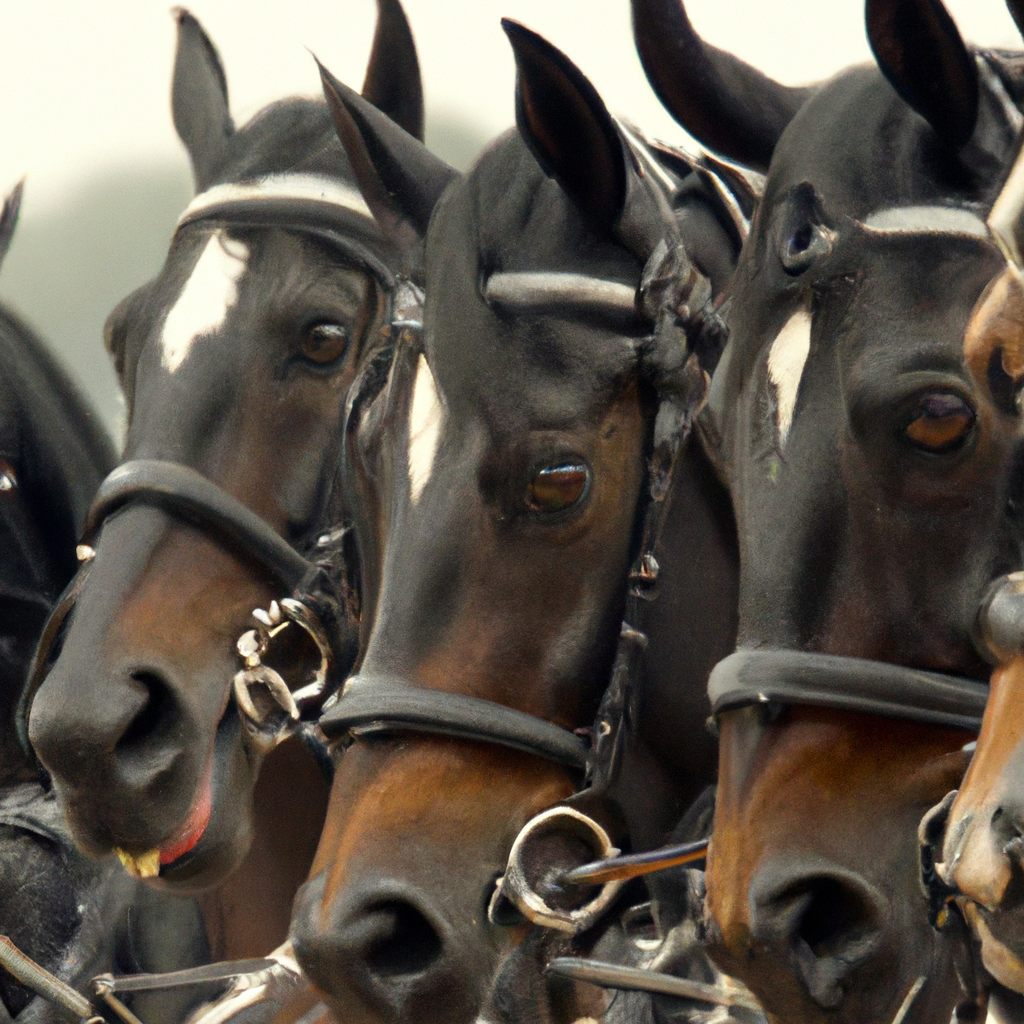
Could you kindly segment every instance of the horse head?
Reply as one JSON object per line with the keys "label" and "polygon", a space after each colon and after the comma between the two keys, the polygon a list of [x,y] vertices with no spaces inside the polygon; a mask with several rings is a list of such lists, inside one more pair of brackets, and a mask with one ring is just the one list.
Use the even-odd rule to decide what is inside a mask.
{"label": "horse head", "polygon": [[709,687],[721,735],[719,788],[708,871],[709,941],[714,958],[753,988],[773,1020],[946,1020],[956,997],[951,942],[932,933],[918,889],[916,826],[921,811],[962,774],[985,696],[985,666],[973,643],[976,608],[989,582],[1018,550],[1005,523],[1015,483],[1014,449],[997,401],[971,370],[962,342],[971,311],[1001,262],[980,214],[997,190],[1021,122],[1009,61],[967,48],[941,3],[869,1],[866,22],[877,65],[851,68],[814,87],[797,90],[779,85],[697,37],[677,0],[634,0],[638,46],[654,86],[680,121],[715,150],[766,169],[765,191],[729,291],[730,341],[712,384],[703,435],[732,493],[740,541],[739,652],[716,668]]}
{"label": "horse head", "polygon": [[[107,323],[106,336],[129,406],[124,466],[106,482],[90,521],[88,561],[55,663],[31,702],[30,740],[52,776],[78,843],[94,855],[117,849],[128,867],[164,886],[198,890],[222,879],[238,865],[251,842],[253,789],[267,745],[239,714],[237,639],[254,624],[249,616],[298,585],[305,550],[317,562],[321,536],[345,518],[339,500],[341,420],[349,386],[362,359],[376,346],[390,306],[395,254],[374,224],[357,190],[323,102],[294,98],[271,105],[237,130],[230,115],[225,75],[215,49],[194,17],[180,9],[172,98],[174,124],[190,155],[198,194],[179,220],[162,273],[121,302]],[[415,52],[404,14],[395,0],[383,0],[365,90],[417,133],[422,130],[422,100]]]}
{"label": "horse head", "polygon": [[[1020,871],[1019,849],[1024,810],[1019,794],[1022,730],[1017,702],[1022,688],[1020,574],[1018,568],[993,581],[979,608],[976,634],[980,651],[995,666],[991,679],[991,693],[972,763],[955,798],[953,793],[922,823],[922,840],[934,865],[933,879],[945,921],[957,912],[944,904],[954,899],[981,945],[981,959],[988,972],[999,983],[1018,993],[1024,992],[1024,944],[1019,905],[1014,893]],[[1022,176],[1023,158],[1019,155],[988,217],[989,228],[1004,257],[1004,270],[994,277],[978,301],[964,335],[964,357],[978,391],[985,395],[994,412],[991,429],[998,433],[1007,458],[1020,460],[1022,448],[1020,393],[1024,373],[1016,361],[1024,316],[1024,288],[1021,283]],[[1022,556],[1020,515],[1014,498],[1020,483],[1019,472],[1007,482],[1005,518],[999,523],[1008,557],[1002,568],[1014,568]]]}
{"label": "horse head", "polygon": [[[363,639],[358,671],[320,723],[339,746],[331,808],[310,881],[299,896],[292,930],[299,962],[336,1011],[349,1019],[474,1019],[502,956],[523,935],[523,919],[493,899],[513,841],[526,820],[570,796],[579,785],[587,747],[572,731],[589,728],[611,670],[631,562],[640,533],[645,458],[653,444],[659,389],[703,392],[705,375],[677,333],[662,345],[638,296],[645,265],[681,244],[690,222],[675,218],[668,202],[679,184],[635,135],[612,119],[594,88],[565,55],[526,28],[507,22],[517,64],[517,129],[499,138],[462,178],[326,72],[325,90],[365,198],[381,224],[404,249],[425,293],[422,328],[410,323],[393,337],[394,351],[368,381],[348,426],[348,465],[363,584]],[[595,836],[584,828],[577,836],[553,836],[555,854],[586,855]]]}

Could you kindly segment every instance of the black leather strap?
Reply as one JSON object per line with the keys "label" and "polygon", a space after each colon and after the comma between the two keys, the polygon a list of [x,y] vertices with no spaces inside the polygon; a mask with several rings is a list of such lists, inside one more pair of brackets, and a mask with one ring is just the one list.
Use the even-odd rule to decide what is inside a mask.
{"label": "black leather strap", "polygon": [[708,690],[714,714],[751,704],[798,704],[841,709],[979,732],[990,688],[975,680],[869,660],[787,650],[751,650],[736,652],[717,664],[710,675]]}
{"label": "black leather strap", "polygon": [[259,516],[237,499],[192,468],[169,462],[154,460],[133,460],[120,465],[101,484],[85,524],[82,542],[91,544],[107,518],[126,505],[138,503],[152,505],[195,524],[207,532],[235,546],[284,585],[289,593],[297,587],[313,566]]}
{"label": "black leather strap", "polygon": [[320,719],[320,728],[329,739],[411,732],[422,732],[484,742],[518,750],[584,771],[588,762],[588,746],[582,739],[570,732],[535,716],[480,698],[416,686],[397,678],[377,676],[356,676],[349,679],[339,699]]}

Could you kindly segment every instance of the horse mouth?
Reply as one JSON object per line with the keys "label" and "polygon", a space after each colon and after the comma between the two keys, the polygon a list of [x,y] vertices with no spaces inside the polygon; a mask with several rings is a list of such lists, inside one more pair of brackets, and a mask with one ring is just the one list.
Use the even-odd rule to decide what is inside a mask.
{"label": "horse mouth", "polygon": [[212,747],[190,811],[179,828],[159,849],[159,864],[161,868],[171,865],[195,848],[206,831],[211,818],[213,803],[213,752]]}

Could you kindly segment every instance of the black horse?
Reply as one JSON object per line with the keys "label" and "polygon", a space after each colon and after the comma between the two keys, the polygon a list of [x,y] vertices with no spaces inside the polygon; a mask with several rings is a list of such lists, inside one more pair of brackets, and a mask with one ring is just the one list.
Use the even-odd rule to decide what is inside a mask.
{"label": "black horse", "polygon": [[[230,116],[225,75],[215,49],[193,16],[180,9],[172,101],[174,123],[191,159],[198,195],[182,216],[161,274],[124,300],[107,321],[107,341],[129,404],[125,464],[106,486],[91,524],[96,552],[68,623],[59,656],[31,704],[31,741],[50,772],[78,844],[95,855],[118,849],[128,868],[167,888],[196,891],[225,881],[253,848],[243,871],[208,899],[208,922],[218,956],[260,955],[284,940],[293,892],[305,876],[321,825],[327,788],[318,767],[296,743],[282,745],[256,783],[271,743],[252,716],[240,716],[233,680],[242,666],[235,641],[255,624],[252,613],[289,594],[305,567],[299,549],[343,565],[343,536],[323,532],[345,520],[339,488],[339,425],[350,382],[362,360],[378,345],[392,305],[394,250],[382,237],[357,191],[324,102],[297,98],[270,105],[237,131]],[[423,116],[418,67],[409,27],[397,0],[383,0],[364,91],[418,136]],[[224,526],[244,522],[250,545]],[[192,498],[207,503],[200,527]],[[168,505],[171,491],[189,507]]]}
{"label": "black horse", "polygon": [[767,171],[764,196],[728,292],[730,341],[714,378],[703,437],[732,493],[740,540],[739,652],[716,668],[710,683],[721,732],[719,788],[708,872],[709,943],[716,960],[752,985],[772,1019],[792,1021],[947,1021],[959,995],[952,963],[957,945],[932,932],[918,881],[917,824],[923,811],[958,783],[984,705],[988,670],[977,645],[976,614],[989,580],[1019,562],[1020,457],[1008,418],[1013,383],[995,357],[978,373],[965,352],[964,331],[976,301],[1003,262],[982,218],[999,189],[1022,124],[1020,56],[968,49],[940,2],[868,0],[866,25],[878,65],[855,67],[807,90],[784,87],[697,38],[678,0],[633,0],[635,35],[653,85],[674,115],[711,149]]}
{"label": "black horse", "polygon": [[[360,669],[320,724],[329,735],[361,738],[338,759],[331,810],[311,879],[297,902],[293,935],[300,962],[338,1015],[348,1020],[473,1019],[484,1003],[500,959],[517,941],[523,921],[493,886],[522,823],[573,794],[583,747],[566,729],[589,725],[611,673],[630,579],[638,588],[653,585],[655,555],[665,560],[659,634],[650,644],[649,679],[632,748],[646,791],[588,807],[605,825],[559,810],[582,827],[584,856],[601,831],[656,844],[713,773],[714,745],[703,733],[706,671],[732,644],[735,568],[727,500],[698,449],[673,447],[691,398],[699,402],[706,376],[679,320],[695,333],[729,278],[745,225],[741,205],[708,166],[652,150],[635,132],[614,122],[591,85],[565,55],[522,26],[508,24],[519,67],[518,129],[499,138],[462,179],[361,98],[325,73],[325,90],[367,203],[408,255],[410,269],[425,285],[423,335],[409,323],[395,340],[394,352],[355,386],[347,431],[352,508],[361,556],[364,618]],[[663,532],[645,530],[648,509],[661,504],[676,455],[679,462]],[[530,974],[543,1001],[552,998],[535,959],[503,974],[513,987]],[[662,287],[690,254],[691,290]],[[575,1017],[601,1013],[604,1003],[591,988],[575,1006]],[[683,636],[677,622],[688,602],[706,614]],[[525,991],[515,1012],[544,1017]],[[578,834],[566,843],[570,854],[581,853]],[[681,731],[696,738],[685,748],[676,741]]]}
{"label": "black horse", "polygon": [[[204,962],[210,954],[195,901],[150,892],[123,873],[115,862],[97,863],[82,856],[74,847],[54,795],[40,781],[35,766],[18,741],[15,712],[37,639],[50,606],[77,570],[76,543],[94,493],[115,460],[112,444],[78,391],[32,330],[7,308],[0,308],[0,931],[62,980],[82,990],[94,974],[176,970]],[[0,971],[0,1017],[24,1022],[62,1020],[55,1008]],[[175,995],[138,998],[134,1005],[149,1023],[178,1020],[195,997]],[[0,261],[11,242],[20,201],[20,185],[0,213]]]}

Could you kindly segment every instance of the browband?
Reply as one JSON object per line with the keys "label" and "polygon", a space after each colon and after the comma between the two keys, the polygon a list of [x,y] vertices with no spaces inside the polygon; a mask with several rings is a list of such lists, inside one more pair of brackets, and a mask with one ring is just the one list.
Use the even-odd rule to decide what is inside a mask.
{"label": "browband", "polygon": [[132,460],[114,469],[101,484],[87,518],[83,534],[83,544],[91,545],[106,519],[126,505],[139,503],[154,506],[200,526],[205,530],[239,547],[249,557],[292,591],[301,583],[312,566],[262,518],[237,499],[192,468],[170,462],[154,460]]}
{"label": "browband", "polygon": [[714,716],[734,708],[758,704],[807,705],[839,709],[979,732],[989,692],[989,685],[970,679],[858,658],[788,650],[749,650],[736,652],[717,664],[710,675],[708,690]]}
{"label": "browband", "polygon": [[495,744],[531,754],[584,771],[588,763],[588,745],[572,732],[529,714],[480,698],[416,686],[392,677],[363,675],[350,678],[337,701],[320,717],[320,729],[330,739],[412,732],[421,732]]}
{"label": "browband", "polygon": [[555,313],[559,312],[579,314],[589,312],[614,316],[628,321],[639,318],[636,287],[615,281],[578,274],[559,272],[496,272],[490,276],[485,285],[485,298],[488,303]]}
{"label": "browband", "polygon": [[321,175],[305,174],[276,174],[241,182],[220,183],[194,197],[178,219],[177,227],[199,220],[218,217],[226,210],[248,209],[255,215],[302,206],[319,211],[319,221],[338,222],[344,210],[344,223],[350,224],[354,218],[361,221],[365,230],[376,227],[373,215],[358,189],[339,179]]}
{"label": "browband", "polygon": [[[212,222],[246,228],[277,227],[300,231],[327,243],[376,276],[387,292],[395,288],[395,277],[386,260],[392,253],[362,196],[354,187],[339,179],[310,174],[280,174],[238,183],[221,183],[196,196],[178,219],[176,230],[198,222]],[[354,232],[362,241],[352,237]]]}

